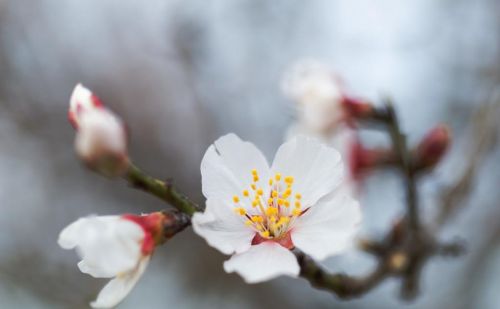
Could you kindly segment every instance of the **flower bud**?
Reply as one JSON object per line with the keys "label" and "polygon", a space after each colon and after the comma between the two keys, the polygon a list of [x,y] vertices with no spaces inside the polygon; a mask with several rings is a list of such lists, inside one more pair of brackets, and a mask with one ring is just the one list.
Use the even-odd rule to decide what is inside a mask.
{"label": "flower bud", "polygon": [[127,135],[125,127],[121,119],[112,112],[103,106],[99,99],[87,89],[80,85],[77,85],[70,101],[69,119],[77,130],[75,142],[75,148],[78,155],[90,168],[108,177],[118,176],[124,173],[128,167],[129,162],[127,150]]}
{"label": "flower bud", "polygon": [[370,103],[366,101],[359,99],[349,97],[345,95],[343,102],[342,101],[346,120],[348,121],[352,119],[364,119],[371,118],[375,112],[374,106]]}
{"label": "flower bud", "polygon": [[379,148],[375,149],[371,149],[365,148],[359,140],[355,140],[352,144],[350,149],[349,156],[349,166],[351,177],[355,180],[360,180],[368,172],[373,169],[382,165],[387,165],[395,162],[396,160],[395,156],[392,150]]}
{"label": "flower bud", "polygon": [[441,124],[435,127],[429,132],[425,136],[417,147],[415,151],[414,160],[414,166],[415,170],[423,170],[431,168],[435,166],[442,158],[446,152],[448,148],[451,141],[451,135],[449,130],[447,126]]}

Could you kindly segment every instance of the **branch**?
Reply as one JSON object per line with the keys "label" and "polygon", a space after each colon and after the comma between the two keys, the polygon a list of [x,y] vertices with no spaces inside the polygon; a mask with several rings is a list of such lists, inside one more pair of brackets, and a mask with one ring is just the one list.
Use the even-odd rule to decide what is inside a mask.
{"label": "branch", "polygon": [[324,270],[312,259],[297,249],[295,253],[300,267],[300,276],[308,280],[313,287],[331,292],[335,294],[340,298],[345,299],[349,299],[363,294],[367,292],[391,275],[383,265],[380,265],[371,273],[365,277],[357,278],[342,274],[329,274]]}
{"label": "branch", "polygon": [[191,216],[197,211],[202,211],[201,207],[187,198],[187,197],[176,189],[173,185],[171,181],[162,181],[154,178],[146,174],[137,167],[131,163],[124,177],[131,187],[142,190],[155,196],[166,202],[180,211],[190,216]]}

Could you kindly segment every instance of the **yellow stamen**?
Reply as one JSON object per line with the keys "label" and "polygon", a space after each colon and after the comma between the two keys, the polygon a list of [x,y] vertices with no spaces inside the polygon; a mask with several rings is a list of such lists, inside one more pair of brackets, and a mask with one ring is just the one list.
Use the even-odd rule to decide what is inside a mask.
{"label": "yellow stamen", "polygon": [[265,238],[269,238],[270,234],[269,231],[265,231],[261,233],[261,236]]}
{"label": "yellow stamen", "polygon": [[277,214],[278,212],[278,210],[276,208],[272,207],[268,207],[266,210],[266,215],[268,216],[272,216]]}
{"label": "yellow stamen", "polygon": [[274,190],[272,192],[272,197],[275,198],[278,196],[278,192]]}
{"label": "yellow stamen", "polygon": [[243,193],[244,196],[247,197],[249,196],[249,194],[248,190],[244,190]]}
{"label": "yellow stamen", "polygon": [[289,185],[293,183],[294,181],[294,177],[292,176],[287,176],[287,178],[286,176],[284,180],[285,182],[285,183],[289,184]]}
{"label": "yellow stamen", "polygon": [[237,213],[241,215],[246,215],[246,210],[244,208],[240,207],[234,209],[236,213]]}
{"label": "yellow stamen", "polygon": [[301,210],[298,208],[294,208],[292,212],[294,216],[299,216],[301,214]]}
{"label": "yellow stamen", "polygon": [[278,205],[282,206],[283,205],[284,205],[285,200],[280,198],[278,200]]}
{"label": "yellow stamen", "polygon": [[280,173],[276,173],[275,176],[276,181],[279,181],[281,178],[281,174]]}
{"label": "yellow stamen", "polygon": [[233,197],[233,201],[234,203],[238,203],[240,200],[238,196],[234,195]]}
{"label": "yellow stamen", "polygon": [[259,201],[257,200],[253,200],[252,203],[252,207],[256,207],[259,203]]}
{"label": "yellow stamen", "polygon": [[302,197],[303,196],[299,193],[298,192],[295,196],[295,198],[300,200]]}
{"label": "yellow stamen", "polygon": [[256,190],[256,185],[252,183],[251,186],[252,190]]}
{"label": "yellow stamen", "polygon": [[245,223],[246,226],[250,226],[254,224],[253,223],[251,220],[246,220]]}
{"label": "yellow stamen", "polygon": [[254,223],[255,222],[259,223],[263,222],[263,218],[260,216],[252,216],[251,219]]}
{"label": "yellow stamen", "polygon": [[259,181],[259,177],[257,176],[253,176],[253,182],[255,182]]}
{"label": "yellow stamen", "polygon": [[271,187],[273,183],[273,179],[271,177],[269,180],[269,184]]}
{"label": "yellow stamen", "polygon": [[260,188],[258,189],[257,189],[256,193],[258,194],[256,195],[262,196],[263,194],[263,190],[264,189]]}
{"label": "yellow stamen", "polygon": [[302,207],[301,206],[301,205],[300,201],[296,201],[295,203],[295,207],[298,208]]}
{"label": "yellow stamen", "polygon": [[290,206],[290,202],[287,200],[284,201],[284,206],[287,207],[289,207]]}
{"label": "yellow stamen", "polygon": [[251,175],[257,176],[258,174],[257,170],[256,169],[252,169],[251,173],[253,174]]}

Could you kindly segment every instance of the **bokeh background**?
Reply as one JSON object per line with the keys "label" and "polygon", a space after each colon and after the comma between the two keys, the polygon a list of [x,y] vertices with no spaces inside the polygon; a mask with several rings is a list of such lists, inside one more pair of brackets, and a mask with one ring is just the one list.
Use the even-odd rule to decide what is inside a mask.
{"label": "bokeh background", "polygon": [[[85,308],[105,282],[79,273],[75,253],[61,250],[56,243],[58,232],[76,218],[90,214],[140,213],[166,208],[159,200],[127,187],[123,181],[110,181],[85,169],[75,156],[72,148],[74,133],[66,119],[69,96],[77,81],[94,90],[104,102],[125,119],[131,131],[131,155],[138,165],[157,177],[173,177],[180,188],[201,203],[199,162],[207,146],[220,135],[232,132],[256,143],[269,157],[275,152],[293,118],[293,108],[280,91],[281,74],[297,59],[310,56],[328,64],[341,74],[351,93],[377,101],[387,94],[393,98],[411,142],[416,143],[433,125],[444,121],[454,130],[454,144],[444,163],[420,184],[425,218],[432,219],[440,205],[440,192],[459,178],[470,160],[471,141],[481,137],[471,135],[471,118],[480,107],[500,99],[500,2],[496,0],[433,0],[411,1],[383,0],[318,1],[280,0],[183,0],[117,1],[0,0],[0,308]],[[467,242],[467,254],[459,259],[435,258],[425,267],[420,296],[411,304],[398,299],[399,281],[390,279],[362,298],[342,302],[327,293],[311,289],[307,281],[283,278],[256,285],[245,285],[238,276],[225,274],[221,266],[224,257],[188,230],[158,250],[144,277],[119,308],[496,308],[500,308],[500,224],[498,147],[492,142],[476,164],[474,181],[461,209],[440,232],[443,240],[459,236]],[[404,194],[399,176],[386,172],[371,174],[363,188],[362,202],[365,214],[363,235],[382,235],[403,207]],[[324,263],[331,270],[363,275],[374,264],[370,257],[355,251]],[[383,134],[367,134],[362,137],[367,144],[376,145],[385,141]]]}

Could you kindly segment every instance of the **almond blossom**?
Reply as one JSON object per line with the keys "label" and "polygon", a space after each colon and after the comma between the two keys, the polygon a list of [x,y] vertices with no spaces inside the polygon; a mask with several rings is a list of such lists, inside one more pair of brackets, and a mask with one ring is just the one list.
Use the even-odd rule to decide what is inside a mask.
{"label": "almond blossom", "polygon": [[325,136],[336,130],[340,122],[344,116],[342,104],[345,99],[344,91],[339,77],[326,66],[319,62],[311,59],[300,61],[293,65],[289,71],[285,73],[282,83],[282,87],[284,94],[296,103],[297,115],[297,121],[291,128],[292,131],[308,135],[314,135],[318,137]]}
{"label": "almond blossom", "polygon": [[361,218],[359,206],[342,188],[344,172],[339,152],[311,138],[299,136],[283,144],[278,150],[271,167],[260,151],[251,143],[243,141],[233,134],[228,134],[218,139],[207,150],[201,164],[203,194],[207,199],[205,213],[195,213],[192,220],[194,231],[202,237],[212,246],[224,253],[233,256],[223,264],[226,272],[237,272],[247,283],[255,283],[271,279],[281,275],[297,276],[299,272],[299,265],[291,249],[298,248],[316,260],[320,260],[341,253],[352,246]]}
{"label": "almond blossom", "polygon": [[75,148],[78,155],[87,165],[108,176],[113,176],[121,174],[125,171],[128,165],[127,142],[127,135],[125,126],[121,119],[111,111],[104,106],[99,99],[86,88],[79,83],[75,88],[70,100],[70,106],[68,114],[69,119],[77,131],[75,142]]}
{"label": "almond blossom", "polygon": [[94,308],[110,308],[115,306],[125,298],[143,274],[150,260],[156,244],[161,243],[162,239],[161,231],[163,216],[160,212],[142,216],[131,215],[115,216],[91,216],[79,219],[62,230],[59,236],[58,243],[63,249],[75,249],[82,260],[77,264],[80,271],[96,278],[112,278],[99,294],[96,300],[90,304]]}

